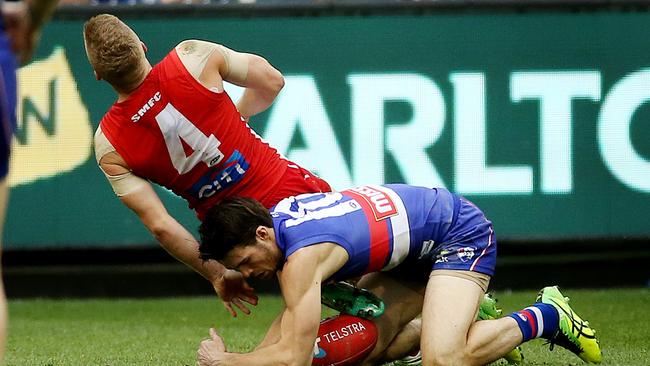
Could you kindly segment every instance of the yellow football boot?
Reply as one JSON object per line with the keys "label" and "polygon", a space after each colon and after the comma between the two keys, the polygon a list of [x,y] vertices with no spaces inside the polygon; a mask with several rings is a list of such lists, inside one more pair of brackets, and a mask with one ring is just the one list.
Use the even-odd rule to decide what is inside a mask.
{"label": "yellow football boot", "polygon": [[585,362],[590,363],[600,363],[602,359],[601,351],[598,340],[595,335],[595,330],[590,327],[588,322],[581,319],[572,309],[568,304],[569,298],[562,295],[557,286],[550,286],[542,289],[537,296],[537,302],[548,304],[554,306],[557,310],[559,314],[559,328],[550,341],[552,350],[554,345],[559,345],[574,353]]}

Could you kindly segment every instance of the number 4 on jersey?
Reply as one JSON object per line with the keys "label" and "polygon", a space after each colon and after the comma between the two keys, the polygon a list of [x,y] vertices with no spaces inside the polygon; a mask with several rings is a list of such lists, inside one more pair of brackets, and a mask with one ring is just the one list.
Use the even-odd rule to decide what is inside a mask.
{"label": "number 4 on jersey", "polygon": [[[165,107],[155,118],[163,135],[172,163],[179,174],[184,174],[188,172],[202,160],[209,168],[219,163],[224,158],[224,154],[218,149],[221,143],[213,134],[207,136],[170,103],[165,106]],[[187,157],[181,139],[190,147],[193,149],[193,153]]]}

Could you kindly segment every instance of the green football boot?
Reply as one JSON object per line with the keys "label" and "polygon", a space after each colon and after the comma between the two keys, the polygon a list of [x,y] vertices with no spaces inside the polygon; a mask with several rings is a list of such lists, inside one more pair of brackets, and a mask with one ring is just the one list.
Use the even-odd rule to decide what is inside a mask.
{"label": "green football boot", "polygon": [[370,291],[356,287],[346,282],[336,282],[338,283],[329,284],[322,286],[321,293],[321,303],[339,312],[368,319],[379,317],[384,313],[385,307],[384,302]]}
{"label": "green football boot", "polygon": [[[480,304],[477,320],[491,320],[495,319],[500,318],[502,314],[502,310],[498,307],[496,298],[493,297],[491,293],[486,293],[483,298]],[[510,364],[517,365],[523,364],[524,356],[519,346],[514,349],[510,351],[502,357]]]}
{"label": "green football boot", "polygon": [[576,354],[579,358],[588,363],[600,363],[602,359],[601,351],[598,340],[595,336],[595,330],[590,327],[588,322],[581,319],[572,309],[568,304],[569,298],[562,295],[557,286],[544,287],[539,293],[537,297],[537,302],[549,304],[555,307],[559,314],[559,329],[550,340],[551,351],[556,344]]}
{"label": "green football boot", "polygon": [[477,320],[491,320],[496,319],[501,317],[502,313],[502,309],[499,308],[497,304],[497,299],[490,293],[486,293],[483,298],[480,304]]}

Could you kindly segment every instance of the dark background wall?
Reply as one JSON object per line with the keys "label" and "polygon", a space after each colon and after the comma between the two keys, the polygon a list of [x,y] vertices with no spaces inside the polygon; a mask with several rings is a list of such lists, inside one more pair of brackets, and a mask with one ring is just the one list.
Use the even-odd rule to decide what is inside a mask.
{"label": "dark background wall", "polygon": [[[496,287],[537,287],[538,283],[561,282],[574,286],[646,285],[650,274],[644,265],[650,255],[650,131],[650,60],[648,2],[642,1],[496,1],[376,2],[293,2],[157,7],[138,6],[64,7],[47,27],[35,61],[20,70],[21,83],[19,121],[11,181],[12,193],[4,243],[5,277],[9,296],[114,295],[144,296],[211,292],[209,285],[178,264],[156,245],[137,218],[118,202],[96,166],[92,152],[92,135],[101,117],[115,99],[108,85],[95,81],[85,57],[81,35],[82,23],[92,14],[108,11],[124,18],[149,46],[149,59],[156,63],[179,41],[189,38],[207,39],[264,56],[283,72],[288,83],[273,107],[253,120],[252,127],[290,158],[314,170],[338,188],[356,184],[395,182],[447,187],[474,200],[494,222],[501,250]],[[198,223],[182,201],[164,190],[158,191],[168,208],[185,225],[194,231]],[[241,91],[229,87],[228,91],[235,100]]]}

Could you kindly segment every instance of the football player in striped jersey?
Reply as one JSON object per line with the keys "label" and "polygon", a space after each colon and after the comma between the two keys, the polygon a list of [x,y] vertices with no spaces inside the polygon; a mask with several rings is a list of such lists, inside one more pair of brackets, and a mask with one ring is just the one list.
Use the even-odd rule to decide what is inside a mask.
{"label": "football player in striped jersey", "polygon": [[[241,272],[245,277],[278,278],[286,306],[281,316],[272,326],[261,346],[249,354],[226,353],[221,338],[212,330],[212,340],[202,342],[198,355],[199,365],[276,365],[280,364],[309,365],[320,319],[321,286],[325,283],[363,276],[358,286],[371,290],[386,303],[385,314],[374,320],[379,330],[377,345],[364,364],[371,365],[400,358],[419,341],[423,365],[483,365],[498,359],[522,343],[534,338],[543,337],[574,352],[584,361],[598,363],[602,357],[593,329],[575,314],[556,287],[544,288],[536,304],[499,319],[475,321],[479,306],[495,268],[496,240],[492,224],[478,207],[465,198],[440,188],[435,189],[398,184],[381,186],[363,186],[338,192],[305,194],[282,200],[269,211],[250,198],[227,199],[209,211],[199,230],[202,238],[200,251],[203,258],[219,260],[226,267]],[[408,323],[421,314],[421,337],[397,337]]]}

